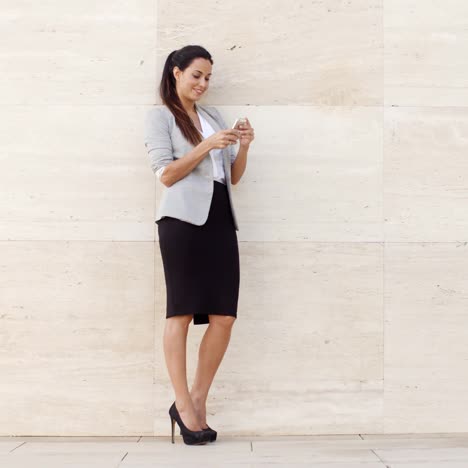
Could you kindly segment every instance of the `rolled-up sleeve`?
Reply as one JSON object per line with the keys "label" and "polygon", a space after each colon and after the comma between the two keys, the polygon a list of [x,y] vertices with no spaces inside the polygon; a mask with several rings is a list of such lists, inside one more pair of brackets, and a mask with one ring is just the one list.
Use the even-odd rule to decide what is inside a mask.
{"label": "rolled-up sleeve", "polygon": [[144,143],[150,158],[150,165],[153,172],[160,178],[165,167],[174,160],[169,128],[167,119],[161,112],[163,111],[159,108],[153,108],[148,111],[145,119],[144,132]]}
{"label": "rolled-up sleeve", "polygon": [[[234,162],[237,156],[236,145],[228,145],[228,148],[230,156],[230,160],[231,164]],[[228,127],[224,119],[221,114],[216,107],[211,107],[217,115],[219,119],[220,122],[222,123],[223,129],[229,129],[232,127]]]}

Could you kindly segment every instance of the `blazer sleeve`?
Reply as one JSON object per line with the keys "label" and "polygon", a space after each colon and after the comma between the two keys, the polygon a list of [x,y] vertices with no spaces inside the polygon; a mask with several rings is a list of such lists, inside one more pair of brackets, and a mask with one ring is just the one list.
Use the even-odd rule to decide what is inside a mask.
{"label": "blazer sleeve", "polygon": [[[211,107],[214,111],[218,118],[218,120],[222,126],[223,129],[227,129],[229,128],[226,123],[224,119],[216,107]],[[235,149],[237,145],[229,145],[228,148],[230,156],[230,160],[231,164],[234,162],[237,157],[237,154]]]}
{"label": "blazer sleeve", "polygon": [[150,160],[150,165],[152,170],[159,178],[164,170],[164,168],[174,160],[168,120],[160,108],[153,108],[148,111],[145,119],[144,132],[144,141]]}

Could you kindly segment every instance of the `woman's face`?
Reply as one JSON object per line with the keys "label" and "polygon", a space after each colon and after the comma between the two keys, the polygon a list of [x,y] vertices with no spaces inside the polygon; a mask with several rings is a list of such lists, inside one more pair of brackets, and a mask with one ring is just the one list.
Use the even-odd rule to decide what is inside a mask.
{"label": "woman's face", "polygon": [[177,91],[182,100],[196,101],[207,92],[211,75],[212,65],[209,60],[202,58],[195,58],[192,62],[183,72],[177,67],[174,67],[173,72],[176,79],[176,85]]}

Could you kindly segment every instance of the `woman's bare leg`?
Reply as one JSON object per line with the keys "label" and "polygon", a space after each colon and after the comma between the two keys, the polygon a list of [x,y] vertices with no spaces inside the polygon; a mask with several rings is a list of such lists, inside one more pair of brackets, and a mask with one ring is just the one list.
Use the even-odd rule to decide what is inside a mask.
{"label": "woman's bare leg", "polygon": [[206,417],[206,402],[209,389],[229,343],[233,324],[236,319],[235,317],[223,315],[209,315],[209,324],[202,339],[199,349],[199,358],[195,378],[190,393],[195,411],[202,428],[207,428]]}
{"label": "woman's bare leg", "polygon": [[191,430],[202,430],[190,396],[188,389],[186,367],[186,345],[188,330],[193,315],[182,315],[171,317],[166,319],[163,341],[166,364],[171,381],[174,388],[175,394],[176,407],[184,424]]}

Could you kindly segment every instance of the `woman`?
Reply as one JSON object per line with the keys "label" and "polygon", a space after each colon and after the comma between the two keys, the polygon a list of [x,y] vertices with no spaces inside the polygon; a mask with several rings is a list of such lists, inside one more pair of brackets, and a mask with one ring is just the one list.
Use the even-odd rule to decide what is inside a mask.
{"label": "woman", "polygon": [[[152,170],[165,187],[156,218],[167,293],[164,345],[165,360],[175,393],[175,400],[169,410],[171,421],[173,444],[175,421],[179,426],[184,442],[189,445],[200,444],[216,440],[216,432],[206,423],[206,402],[209,389],[229,343],[232,327],[237,315],[239,287],[239,254],[237,236],[238,225],[232,200],[231,184],[237,184],[244,173],[249,146],[254,137],[254,132],[247,118],[243,126],[230,129],[215,107],[201,105],[196,102],[208,91],[213,61],[207,50],[200,46],[189,45],[169,54],[166,60],[159,90],[163,106],[152,108],[146,117],[145,142],[150,158]],[[193,319],[194,325],[209,323],[200,345],[198,366],[192,389],[188,390],[186,371],[186,342],[189,324]],[[236,155],[233,145],[238,142],[240,146]]]}

